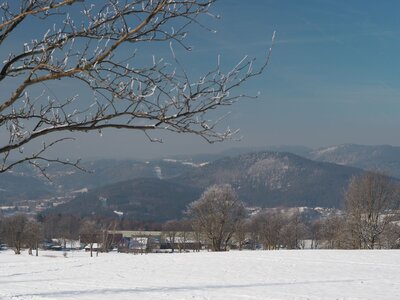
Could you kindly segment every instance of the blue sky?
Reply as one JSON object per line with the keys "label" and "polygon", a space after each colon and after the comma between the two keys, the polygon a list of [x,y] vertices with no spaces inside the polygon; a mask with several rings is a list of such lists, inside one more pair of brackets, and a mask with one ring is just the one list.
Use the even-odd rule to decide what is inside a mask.
{"label": "blue sky", "polygon": [[277,1],[248,1],[220,1],[216,8],[223,17],[219,25],[219,35],[216,42],[224,55],[233,57],[243,53],[261,57],[268,46],[271,32],[276,30],[277,36],[270,65],[265,74],[247,86],[249,90],[259,90],[263,93],[258,101],[240,104],[233,108],[235,125],[239,126],[244,137],[243,144],[300,144],[313,147],[341,143],[384,144],[399,145],[400,111],[399,67],[400,39],[400,20],[397,14],[400,8],[400,3],[396,1]]}
{"label": "blue sky", "polygon": [[[315,147],[346,143],[400,145],[400,32],[400,1],[342,0],[219,0],[211,10],[222,17],[218,21],[205,17],[202,23],[218,32],[212,33],[200,28],[193,28],[187,40],[194,50],[189,54],[177,47],[176,52],[186,67],[193,75],[214,67],[219,53],[224,67],[230,68],[246,54],[262,62],[271,43],[271,36],[276,30],[276,39],[270,64],[264,73],[242,87],[243,92],[252,95],[262,92],[257,100],[244,100],[219,113],[232,112],[226,124],[233,128],[240,128],[241,142],[228,142],[209,145],[198,137],[179,135],[161,134],[165,141],[162,145],[149,142],[141,132],[105,131],[102,138],[97,135],[79,135],[77,142],[68,145],[62,150],[74,157],[117,157],[146,158],[177,154],[214,152],[233,147],[249,147],[273,145],[300,145]],[[150,50],[158,56],[169,56],[168,48],[159,47]]]}

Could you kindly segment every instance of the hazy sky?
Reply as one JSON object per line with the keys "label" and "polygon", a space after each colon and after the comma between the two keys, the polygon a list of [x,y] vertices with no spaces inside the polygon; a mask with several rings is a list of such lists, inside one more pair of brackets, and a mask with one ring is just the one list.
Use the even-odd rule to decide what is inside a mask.
{"label": "hazy sky", "polygon": [[[205,17],[206,25],[218,31],[214,34],[194,27],[188,40],[195,47],[191,54],[177,49],[178,54],[189,71],[195,72],[214,67],[218,53],[227,69],[246,55],[253,56],[260,60],[264,59],[274,30],[276,31],[276,40],[270,65],[263,74],[242,87],[245,93],[253,95],[260,91],[261,95],[258,100],[246,100],[228,108],[231,113],[228,122],[231,128],[240,128],[241,142],[209,145],[198,137],[164,134],[164,144],[150,143],[141,132],[105,131],[102,137],[95,135],[79,135],[78,142],[67,145],[64,151],[72,156],[93,157],[120,157],[143,158],[167,155],[219,151],[225,148],[236,147],[274,145],[303,145],[313,147],[345,143],[400,145],[400,32],[400,1],[344,0],[220,0],[211,10],[222,17],[219,22]],[[166,53],[152,49],[156,55],[171,55]]]}

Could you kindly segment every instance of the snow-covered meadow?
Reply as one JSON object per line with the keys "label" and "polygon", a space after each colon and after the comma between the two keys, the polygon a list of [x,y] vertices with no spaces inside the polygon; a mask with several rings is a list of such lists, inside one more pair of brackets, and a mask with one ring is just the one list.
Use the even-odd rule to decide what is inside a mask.
{"label": "snow-covered meadow", "polygon": [[391,250],[373,251],[299,250],[295,251],[234,251],[223,253],[209,253],[158,254],[138,255],[110,253],[91,258],[88,254],[80,251],[69,252],[66,258],[59,252],[41,252],[39,257],[31,257],[25,252],[18,257],[10,251],[0,252],[0,299],[7,299],[164,299],[357,299],[400,299],[400,251]]}

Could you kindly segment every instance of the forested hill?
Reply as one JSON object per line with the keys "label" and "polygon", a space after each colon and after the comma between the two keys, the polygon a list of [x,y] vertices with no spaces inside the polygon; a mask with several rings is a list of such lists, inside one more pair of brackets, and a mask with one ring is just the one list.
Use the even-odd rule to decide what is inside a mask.
{"label": "forested hill", "polygon": [[[234,149],[221,154],[211,155],[162,158],[150,161],[124,160],[96,160],[84,162],[82,166],[91,172],[82,172],[76,169],[60,165],[51,166],[48,170],[51,182],[45,179],[38,171],[26,166],[18,166],[10,172],[0,174],[0,205],[12,205],[20,200],[71,198],[76,197],[74,201],[60,206],[56,210],[85,215],[93,213],[115,215],[114,210],[139,219],[165,219],[181,216],[187,204],[197,199],[205,188],[213,184],[229,183],[233,186],[243,201],[252,206],[270,207],[279,206],[340,207],[346,187],[351,176],[358,174],[364,170],[383,170],[389,175],[400,176],[400,148],[391,146],[340,145],[309,151],[305,148],[293,148],[309,158],[290,153],[274,151],[258,151],[249,153],[242,149]],[[88,193],[77,193],[88,190]]]}
{"label": "forested hill", "polygon": [[344,190],[351,176],[359,174],[363,171],[356,168],[321,162],[312,161],[290,153],[272,152],[256,152],[218,160],[203,167],[191,171],[178,179],[183,183],[203,189],[211,184],[218,183],[228,183],[233,185],[242,200],[250,204],[269,207],[278,206],[309,206],[340,207]]}
{"label": "forested hill", "polygon": [[343,193],[352,175],[360,174],[363,170],[334,164],[312,161],[290,153],[268,152],[258,152],[220,159],[205,165],[192,168],[181,175],[166,179],[152,178],[138,178],[120,182],[96,188],[78,196],[71,202],[58,206],[55,211],[83,215],[103,214],[111,216],[120,213],[136,219],[161,221],[181,217],[187,205],[198,198],[203,190],[213,184],[229,183],[233,186],[242,200],[252,206],[270,207],[279,206],[307,206],[340,207],[343,197]]}

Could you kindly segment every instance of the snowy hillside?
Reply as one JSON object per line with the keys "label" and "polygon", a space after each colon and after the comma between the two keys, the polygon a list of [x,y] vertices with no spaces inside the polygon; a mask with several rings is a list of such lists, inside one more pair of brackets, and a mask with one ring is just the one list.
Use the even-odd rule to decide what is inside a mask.
{"label": "snowy hillside", "polygon": [[212,162],[202,168],[194,169],[180,178],[180,182],[203,189],[213,184],[230,183],[236,190],[241,200],[251,205],[267,207],[286,206],[307,206],[340,207],[343,199],[343,190],[347,187],[349,179],[354,175],[360,174],[363,170],[350,167],[327,163],[317,162],[289,153],[271,152],[255,152],[222,159]]}
{"label": "snowy hillside", "polygon": [[326,147],[311,151],[306,157],[313,160],[333,163],[361,168],[366,170],[379,171],[383,172],[391,176],[400,177],[400,163],[399,159],[400,155],[400,147],[397,147],[386,145],[368,146],[364,145],[345,144],[336,146]]}
{"label": "snowy hillside", "polygon": [[400,251],[370,251],[300,250],[298,251],[234,251],[223,253],[210,253],[160,254],[138,255],[110,253],[91,258],[85,252],[70,252],[66,258],[56,252],[42,252],[40,257],[29,257],[25,252],[20,256],[13,255],[12,251],[0,252],[0,298],[5,300],[40,299],[230,299],[400,299]]}

